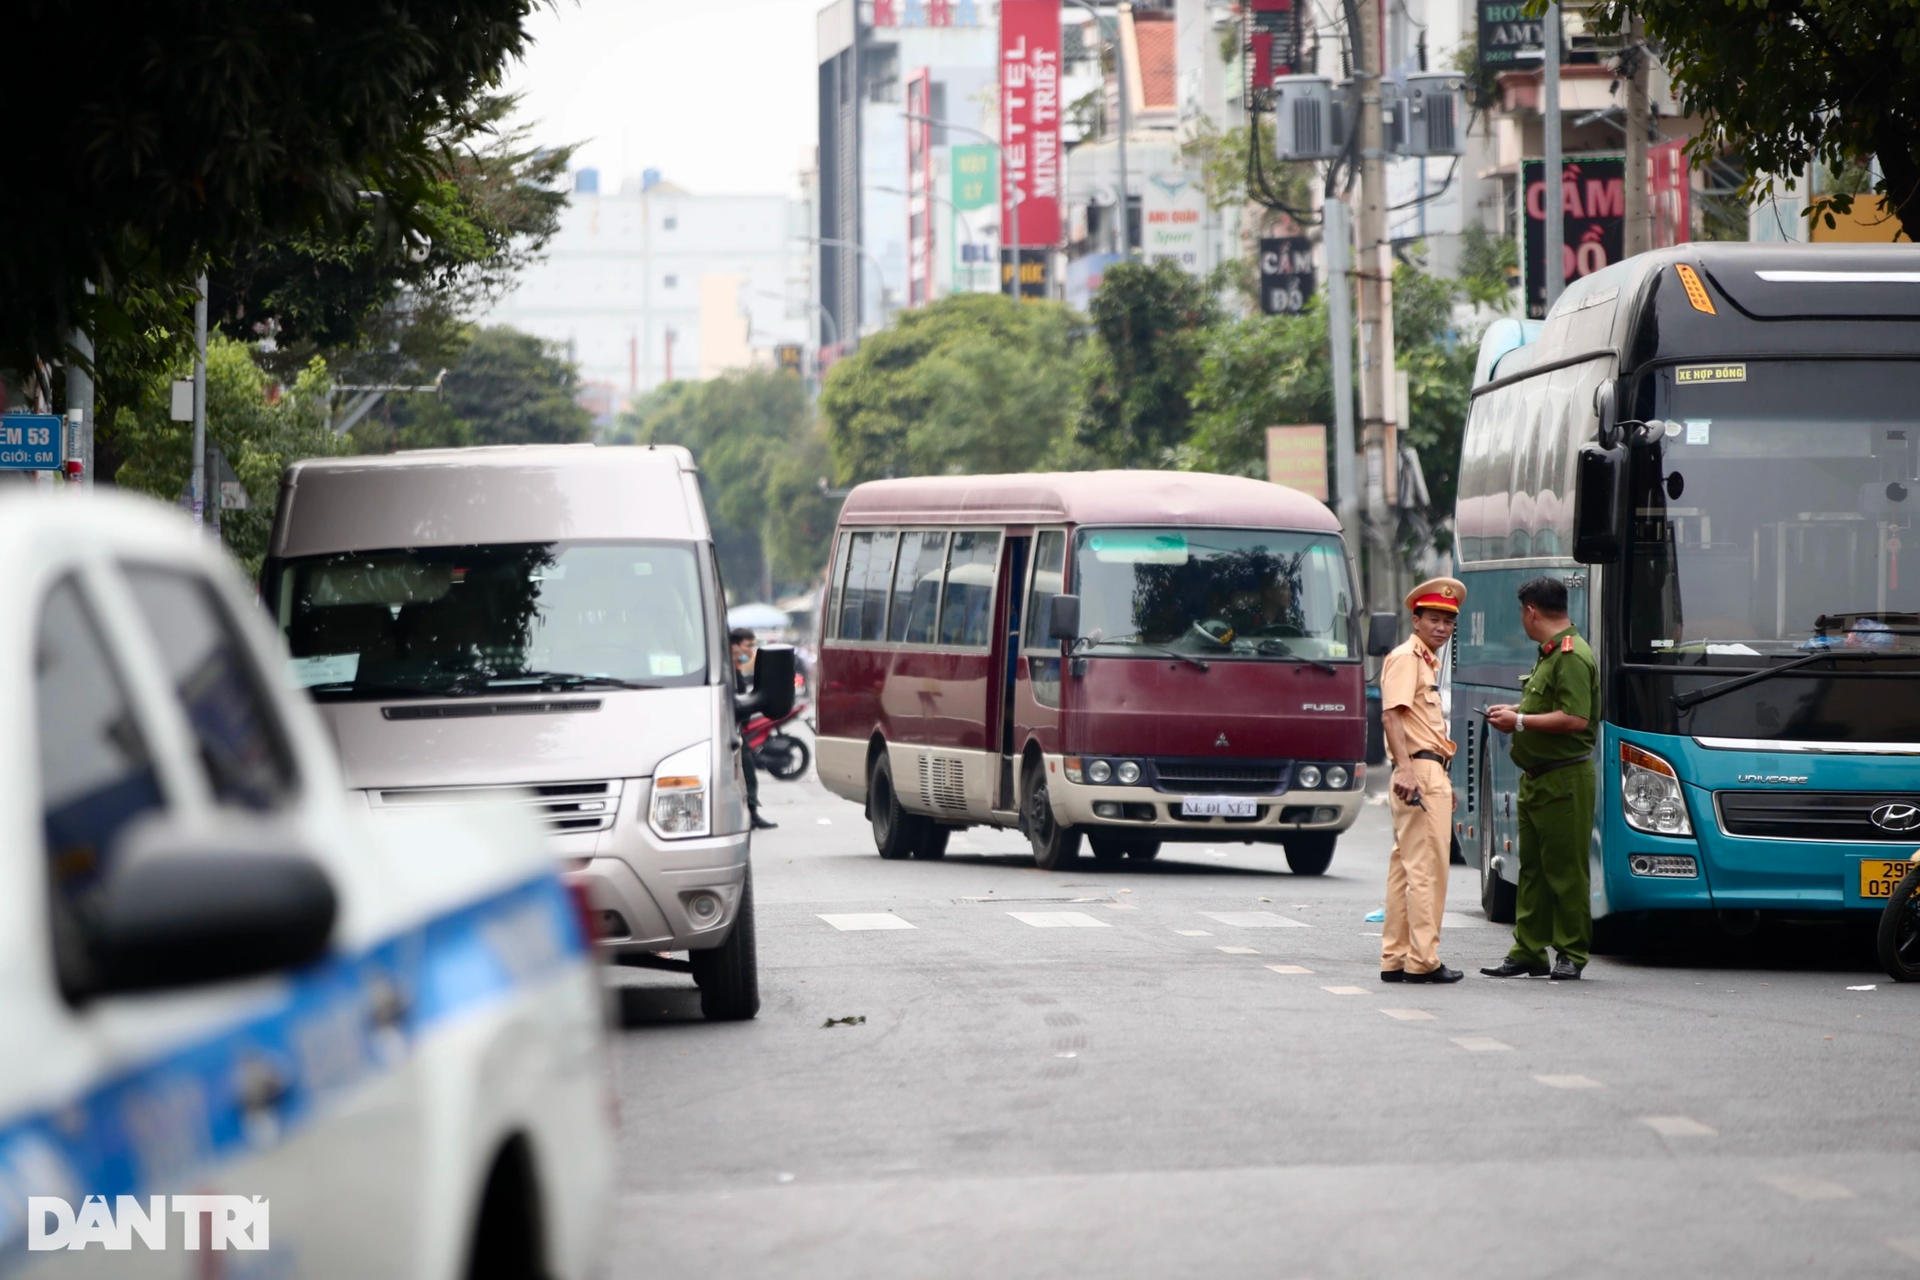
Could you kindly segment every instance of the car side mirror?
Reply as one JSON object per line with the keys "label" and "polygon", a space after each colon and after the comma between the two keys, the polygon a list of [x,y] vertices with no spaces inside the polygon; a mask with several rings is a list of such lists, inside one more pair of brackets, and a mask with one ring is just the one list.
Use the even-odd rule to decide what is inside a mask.
{"label": "car side mirror", "polygon": [[83,934],[90,973],[78,995],[87,996],[182,988],[253,977],[308,965],[326,953],[339,906],[326,871],[305,854],[272,848],[273,836],[248,841],[196,839],[167,830],[131,833],[103,887],[98,910]]}
{"label": "car side mirror", "polygon": [[1050,639],[1069,644],[1080,639],[1081,600],[1076,594],[1057,594],[1049,600],[1048,633]]}
{"label": "car side mirror", "polygon": [[741,719],[757,714],[775,721],[785,717],[794,705],[795,652],[791,645],[768,644],[758,647],[754,668],[754,686],[752,692],[737,698],[737,710]]}
{"label": "car side mirror", "polygon": [[1620,448],[1606,449],[1590,444],[1581,448],[1577,457],[1574,499],[1574,519],[1573,558],[1581,564],[1604,564],[1619,559],[1625,541],[1621,527],[1624,517],[1621,490],[1626,471],[1625,451]]}
{"label": "car side mirror", "polygon": [[1368,620],[1366,653],[1370,658],[1388,655],[1399,642],[1399,620],[1396,614],[1383,612],[1371,614]]}

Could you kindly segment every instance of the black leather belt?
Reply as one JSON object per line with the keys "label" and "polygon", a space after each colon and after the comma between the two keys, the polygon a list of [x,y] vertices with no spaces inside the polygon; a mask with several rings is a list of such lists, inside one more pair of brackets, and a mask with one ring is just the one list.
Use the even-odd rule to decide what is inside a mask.
{"label": "black leather belt", "polygon": [[1415,759],[1426,759],[1439,764],[1443,767],[1450,767],[1450,759],[1432,751],[1426,750],[1420,750],[1411,753],[1410,758]]}
{"label": "black leather belt", "polygon": [[1591,757],[1584,756],[1552,761],[1530,768],[1524,768],[1519,771],[1528,779],[1536,779],[1548,773],[1561,769],[1590,762]]}

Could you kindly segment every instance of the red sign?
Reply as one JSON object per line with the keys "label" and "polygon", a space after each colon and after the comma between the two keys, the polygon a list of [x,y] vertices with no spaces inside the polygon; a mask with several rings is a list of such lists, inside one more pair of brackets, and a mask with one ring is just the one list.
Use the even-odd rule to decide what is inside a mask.
{"label": "red sign", "polygon": [[1293,0],[1249,0],[1242,8],[1246,26],[1245,46],[1248,80],[1245,97],[1248,108],[1268,109],[1269,93],[1277,77],[1294,74],[1300,46],[1300,21]]}
{"label": "red sign", "polygon": [[1648,148],[1649,181],[1648,186],[1650,213],[1652,221],[1650,247],[1656,249],[1670,247],[1690,241],[1690,163],[1683,150],[1686,144],[1683,140],[1653,145]]}
{"label": "red sign", "polygon": [[1052,246],[1060,240],[1059,201],[1063,160],[1060,136],[1060,69],[1061,29],[1059,0],[1000,0],[1000,99],[1002,163],[1002,243],[1013,244],[1013,202],[1018,201],[1018,233],[1020,246]]}
{"label": "red sign", "polygon": [[906,111],[908,250],[908,306],[921,306],[932,301],[935,282],[932,127],[916,117],[931,117],[931,72],[923,67],[908,79],[905,86]]}

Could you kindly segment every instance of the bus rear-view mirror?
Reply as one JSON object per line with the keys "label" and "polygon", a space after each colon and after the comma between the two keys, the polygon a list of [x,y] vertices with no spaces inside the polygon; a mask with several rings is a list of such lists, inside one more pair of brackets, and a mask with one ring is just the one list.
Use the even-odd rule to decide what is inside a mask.
{"label": "bus rear-view mirror", "polygon": [[1051,639],[1070,644],[1080,638],[1080,600],[1076,595],[1059,594],[1052,597],[1049,606],[1048,635]]}
{"label": "bus rear-view mirror", "polygon": [[1573,558],[1583,564],[1609,563],[1619,558],[1624,540],[1622,526],[1625,514],[1620,492],[1626,470],[1626,459],[1622,449],[1604,449],[1591,444],[1581,447],[1577,460],[1574,500],[1574,535]]}
{"label": "bus rear-view mirror", "polygon": [[777,722],[791,711],[794,701],[795,652],[791,645],[768,644],[758,647],[754,667],[754,686],[752,692],[738,699],[738,708],[742,717],[757,713]]}
{"label": "bus rear-view mirror", "polygon": [[1399,620],[1396,614],[1388,612],[1369,614],[1366,651],[1369,657],[1382,657],[1390,653],[1399,641]]}

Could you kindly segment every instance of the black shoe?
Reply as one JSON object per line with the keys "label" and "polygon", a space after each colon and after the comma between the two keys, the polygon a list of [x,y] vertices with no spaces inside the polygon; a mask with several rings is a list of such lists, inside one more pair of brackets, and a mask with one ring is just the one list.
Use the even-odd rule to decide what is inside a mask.
{"label": "black shoe", "polygon": [[1459,982],[1465,977],[1462,971],[1451,969],[1443,964],[1431,971],[1419,973],[1409,971],[1405,973],[1402,980],[1409,984],[1447,984]]}
{"label": "black shoe", "polygon": [[1547,976],[1550,972],[1547,966],[1542,965],[1538,966],[1524,963],[1508,958],[1495,967],[1484,967],[1479,971],[1484,975],[1495,978],[1536,977]]}
{"label": "black shoe", "polygon": [[1576,964],[1564,955],[1557,958],[1549,976],[1551,980],[1580,980],[1585,965]]}
{"label": "black shoe", "polygon": [[751,815],[751,827],[755,830],[767,830],[774,829],[779,825],[763,817],[757,811]]}
{"label": "black shoe", "polygon": [[1390,970],[1382,969],[1380,973],[1380,980],[1384,983],[1400,983],[1406,980],[1406,975],[1403,970]]}

